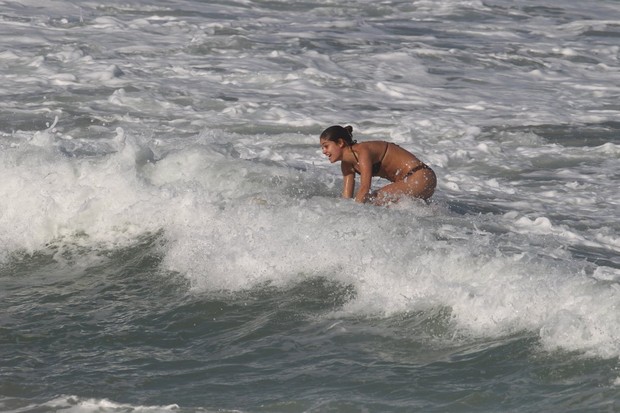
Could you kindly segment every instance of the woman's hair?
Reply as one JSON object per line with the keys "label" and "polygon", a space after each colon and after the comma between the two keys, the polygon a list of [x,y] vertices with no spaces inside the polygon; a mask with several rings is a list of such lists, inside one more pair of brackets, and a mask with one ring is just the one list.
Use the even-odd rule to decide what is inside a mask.
{"label": "woman's hair", "polygon": [[352,126],[348,126],[344,127],[338,125],[334,125],[326,129],[321,133],[320,138],[322,140],[327,140],[336,142],[340,139],[343,139],[348,146],[352,146],[354,144],[358,142],[352,138]]}

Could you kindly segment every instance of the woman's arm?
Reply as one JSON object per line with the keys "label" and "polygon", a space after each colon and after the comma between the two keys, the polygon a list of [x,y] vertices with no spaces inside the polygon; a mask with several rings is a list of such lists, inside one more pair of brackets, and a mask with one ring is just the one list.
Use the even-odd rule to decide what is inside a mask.
{"label": "woman's arm", "polygon": [[352,198],[353,196],[355,185],[355,173],[351,165],[342,161],[341,165],[341,169],[343,174],[343,185],[342,198]]}
{"label": "woman's arm", "polygon": [[355,198],[356,202],[365,203],[369,198],[372,180],[372,162],[369,151],[359,151],[358,156],[358,166],[360,174],[360,187],[357,193]]}

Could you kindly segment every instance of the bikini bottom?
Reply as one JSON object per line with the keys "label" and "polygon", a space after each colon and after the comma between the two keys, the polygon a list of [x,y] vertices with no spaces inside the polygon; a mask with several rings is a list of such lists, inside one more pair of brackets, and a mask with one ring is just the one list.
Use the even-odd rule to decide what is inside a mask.
{"label": "bikini bottom", "polygon": [[421,164],[415,167],[410,170],[404,175],[403,180],[407,178],[417,172],[417,171],[425,169],[432,170],[428,165],[424,164]]}

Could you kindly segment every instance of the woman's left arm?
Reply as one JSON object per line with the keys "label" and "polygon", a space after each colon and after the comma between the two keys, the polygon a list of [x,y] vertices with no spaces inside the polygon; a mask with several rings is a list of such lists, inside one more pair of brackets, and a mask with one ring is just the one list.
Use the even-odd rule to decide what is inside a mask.
{"label": "woman's left arm", "polygon": [[342,194],[343,198],[352,198],[353,196],[355,185],[355,173],[351,165],[342,161],[341,165],[341,169],[343,176],[343,189]]}
{"label": "woman's left arm", "polygon": [[356,202],[364,203],[368,201],[370,194],[372,179],[372,161],[369,152],[365,151],[358,151],[358,164],[360,175],[360,187],[357,193],[355,198]]}

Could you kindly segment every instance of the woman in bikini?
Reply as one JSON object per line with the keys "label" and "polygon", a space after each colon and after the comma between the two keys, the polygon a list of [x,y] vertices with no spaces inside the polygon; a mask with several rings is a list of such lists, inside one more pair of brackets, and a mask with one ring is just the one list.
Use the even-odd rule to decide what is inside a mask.
{"label": "woman in bikini", "polygon": [[[343,127],[335,125],[328,128],[319,136],[323,154],[328,157],[331,163],[340,161],[344,182],[342,194],[344,198],[352,198],[355,187],[355,174],[360,174],[360,187],[355,196],[355,200],[362,203],[370,202],[376,205],[383,205],[397,201],[404,196],[423,199],[427,202],[433,194],[437,183],[436,176],[432,169],[422,162],[414,155],[394,143],[383,141],[370,141],[359,143],[352,138],[352,126]],[[372,176],[378,176],[393,182],[371,193],[371,180]]]}

